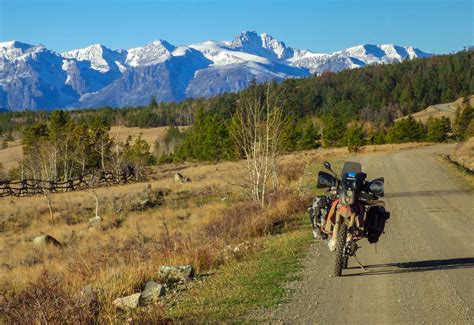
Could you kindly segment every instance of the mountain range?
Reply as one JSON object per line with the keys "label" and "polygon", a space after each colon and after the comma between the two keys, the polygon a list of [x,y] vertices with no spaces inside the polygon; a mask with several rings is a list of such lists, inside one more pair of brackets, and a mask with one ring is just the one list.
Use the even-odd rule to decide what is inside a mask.
{"label": "mountain range", "polygon": [[0,42],[0,109],[12,110],[97,107],[102,106],[124,107],[148,104],[153,96],[159,101],[179,101],[187,98],[208,97],[226,92],[234,92],[245,88],[254,79],[258,82],[303,77],[321,73],[327,70],[335,72],[345,69],[363,67],[367,65],[400,62],[407,59],[428,57],[432,55],[413,47],[404,47],[391,44],[377,45],[365,44],[328,54],[293,48],[265,33],[259,35],[253,31],[239,33],[232,41],[207,41],[202,43],[180,46],[175,46],[164,40],[158,40],[144,46],[125,50],[113,50],[99,44],[92,45],[85,48],[59,53],[48,49],[42,45],[32,45],[16,41]]}

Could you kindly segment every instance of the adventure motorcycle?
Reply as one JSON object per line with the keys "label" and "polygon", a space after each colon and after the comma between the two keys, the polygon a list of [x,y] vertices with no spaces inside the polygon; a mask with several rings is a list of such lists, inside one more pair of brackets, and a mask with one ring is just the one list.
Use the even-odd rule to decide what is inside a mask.
{"label": "adventure motorcycle", "polygon": [[324,196],[317,196],[309,209],[311,222],[314,236],[319,239],[325,239],[329,237],[328,245],[331,251],[335,251],[336,255],[335,261],[334,276],[341,276],[343,268],[347,268],[349,256],[353,256],[362,268],[362,264],[356,259],[356,252],[359,247],[356,242],[363,238],[367,238],[370,244],[378,242],[379,238],[384,231],[385,223],[390,215],[385,211],[384,204],[379,198],[384,196],[384,177],[370,181],[366,181],[367,175],[362,172],[361,164],[354,162],[345,162],[339,179],[327,161],[324,165],[333,175],[320,170],[317,179],[317,188],[328,188],[328,194]]}

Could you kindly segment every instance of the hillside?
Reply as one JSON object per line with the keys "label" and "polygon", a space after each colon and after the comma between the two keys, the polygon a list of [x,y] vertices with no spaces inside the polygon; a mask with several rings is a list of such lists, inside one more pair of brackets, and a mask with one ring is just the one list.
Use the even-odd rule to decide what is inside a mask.
{"label": "hillside", "polygon": [[[425,109],[421,111],[417,112],[411,115],[417,120],[426,123],[429,118],[437,118],[444,117],[448,118],[452,121],[455,119],[456,110],[465,105],[462,104],[464,98],[460,98],[455,101],[449,103],[430,105]],[[469,102],[471,106],[474,106],[474,94],[469,97]]]}

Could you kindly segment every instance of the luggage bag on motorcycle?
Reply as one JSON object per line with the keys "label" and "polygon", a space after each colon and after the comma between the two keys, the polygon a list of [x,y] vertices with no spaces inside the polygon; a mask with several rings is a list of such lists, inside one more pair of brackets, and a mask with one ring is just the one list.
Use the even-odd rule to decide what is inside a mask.
{"label": "luggage bag on motorcycle", "polygon": [[383,234],[386,221],[388,220],[390,216],[389,212],[386,211],[384,207],[380,206],[372,206],[367,210],[366,214],[366,218],[364,223],[366,234],[367,240],[368,238],[369,243],[378,243],[379,237]]}

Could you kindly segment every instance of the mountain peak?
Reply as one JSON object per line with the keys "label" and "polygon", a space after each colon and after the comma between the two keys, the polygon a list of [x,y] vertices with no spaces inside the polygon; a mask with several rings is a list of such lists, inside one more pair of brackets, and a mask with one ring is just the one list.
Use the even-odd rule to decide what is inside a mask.
{"label": "mountain peak", "polygon": [[34,45],[29,44],[17,41],[13,40],[15,41],[0,42],[0,60],[10,61],[21,57],[27,54],[45,50],[45,48],[42,44]]}
{"label": "mountain peak", "polygon": [[287,48],[284,42],[279,41],[266,33],[259,34],[255,31],[245,31],[238,34],[231,43],[230,47],[238,50],[257,55],[264,57],[272,61],[277,61],[285,59],[289,57],[293,54],[293,50],[291,48]]}
{"label": "mountain peak", "polygon": [[100,72],[105,73],[111,70],[115,66],[115,62],[121,56],[119,52],[114,51],[101,44],[94,44],[82,49],[78,49],[62,53],[61,56],[68,59],[75,59],[79,61],[90,61],[92,69],[96,70]]}
{"label": "mountain peak", "polygon": [[32,48],[37,47],[44,47],[42,44],[38,45],[32,45],[14,40],[12,41],[0,42],[0,48],[14,48],[19,49],[25,51]]}
{"label": "mountain peak", "polygon": [[244,48],[247,46],[256,46],[260,45],[261,41],[260,37],[259,36],[256,31],[244,31],[239,33],[239,34],[235,36],[231,44],[232,49],[233,48]]}
{"label": "mountain peak", "polygon": [[126,63],[133,67],[140,66],[146,66],[160,63],[171,57],[173,52],[176,48],[175,46],[162,39],[158,39],[142,47],[139,47],[128,50],[126,61]]}

